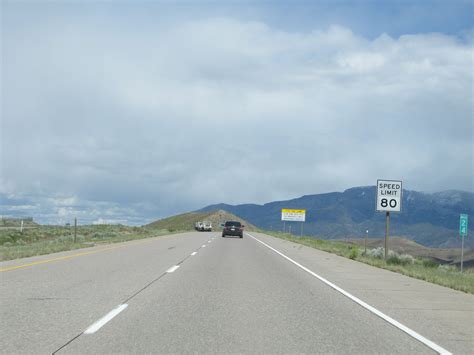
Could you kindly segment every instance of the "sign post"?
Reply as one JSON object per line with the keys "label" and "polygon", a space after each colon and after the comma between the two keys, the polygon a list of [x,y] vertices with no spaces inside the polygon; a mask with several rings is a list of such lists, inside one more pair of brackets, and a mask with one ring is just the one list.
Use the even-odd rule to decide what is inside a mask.
{"label": "sign post", "polygon": [[77,218],[75,218],[74,221],[74,243],[76,243],[77,231]]}
{"label": "sign post", "polygon": [[390,216],[390,212],[401,212],[402,194],[402,181],[394,180],[377,180],[377,189],[376,206],[376,210],[382,212],[386,212],[386,219],[385,242],[385,261],[388,257],[388,244],[389,234]]}
{"label": "sign post", "polygon": [[460,217],[460,226],[459,233],[462,240],[461,257],[461,274],[463,271],[463,256],[464,242],[464,238],[467,236],[468,232],[468,215],[466,214],[461,214]]}
{"label": "sign post", "polygon": [[369,230],[366,230],[365,240],[364,247],[364,255],[367,255],[367,242]]}
{"label": "sign post", "polygon": [[[301,237],[303,234],[303,223],[305,222],[305,218],[306,210],[286,209],[282,209],[281,212],[281,219],[283,222],[285,227],[285,221],[293,221],[302,222],[301,229]],[[291,224],[289,227],[290,233],[291,235]]]}

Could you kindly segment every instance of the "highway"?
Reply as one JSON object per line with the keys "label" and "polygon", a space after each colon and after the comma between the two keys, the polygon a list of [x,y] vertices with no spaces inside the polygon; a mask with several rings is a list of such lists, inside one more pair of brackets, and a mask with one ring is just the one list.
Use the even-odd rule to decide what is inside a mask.
{"label": "highway", "polygon": [[2,353],[190,353],[334,353],[345,354],[470,353],[474,348],[473,330],[474,304],[473,296],[376,268],[259,233],[246,233],[243,239],[230,237],[222,238],[218,232],[190,232],[0,263],[1,299],[0,345]]}

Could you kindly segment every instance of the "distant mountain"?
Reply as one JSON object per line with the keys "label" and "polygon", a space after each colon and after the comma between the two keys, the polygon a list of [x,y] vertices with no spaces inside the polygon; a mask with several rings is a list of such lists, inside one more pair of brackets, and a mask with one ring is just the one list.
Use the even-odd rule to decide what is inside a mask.
{"label": "distant mountain", "polygon": [[[220,204],[205,207],[200,211],[224,210],[244,218],[259,228],[271,230],[282,230],[281,213],[281,208],[298,209],[306,209],[306,220],[304,227],[304,234],[329,239],[364,237],[367,228],[371,237],[383,237],[385,232],[385,213],[375,212],[375,203],[376,191],[375,186],[351,188],[345,191],[303,196],[292,200],[271,202],[263,205],[251,204],[234,205]],[[405,237],[423,245],[431,247],[459,247],[460,241],[458,236],[459,220],[459,213],[465,213],[474,218],[474,193],[453,190],[429,194],[407,190],[403,190],[403,198],[402,211],[398,213],[391,213],[390,235]],[[469,222],[469,236],[465,239],[466,246],[474,247],[474,221]],[[291,224],[293,234],[298,234],[300,230],[300,224],[296,222],[286,222],[287,229]]]}

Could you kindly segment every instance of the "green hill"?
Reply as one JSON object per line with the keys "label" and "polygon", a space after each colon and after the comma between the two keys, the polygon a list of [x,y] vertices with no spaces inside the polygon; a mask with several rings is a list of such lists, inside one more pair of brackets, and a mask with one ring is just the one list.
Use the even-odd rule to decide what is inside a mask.
{"label": "green hill", "polygon": [[181,231],[194,230],[195,223],[199,221],[207,221],[211,222],[214,230],[221,230],[220,224],[228,220],[240,221],[241,223],[245,225],[246,230],[256,230],[257,228],[241,218],[223,210],[213,210],[215,211],[197,212],[191,212],[170,217],[155,221],[144,227],[156,229],[174,231]]}

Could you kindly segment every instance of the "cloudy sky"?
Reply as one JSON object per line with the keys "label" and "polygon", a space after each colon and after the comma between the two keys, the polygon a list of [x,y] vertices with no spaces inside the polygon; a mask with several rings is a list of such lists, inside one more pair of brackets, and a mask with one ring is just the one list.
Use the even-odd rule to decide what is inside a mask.
{"label": "cloudy sky", "polygon": [[262,203],[374,184],[378,178],[402,179],[407,189],[431,192],[452,189],[473,191],[473,99],[474,18],[472,1],[234,1],[230,2],[164,1],[66,1],[34,2],[1,0],[1,134],[0,215],[31,216],[43,223],[65,223],[77,216],[82,223],[102,222],[136,224],[218,203]]}

